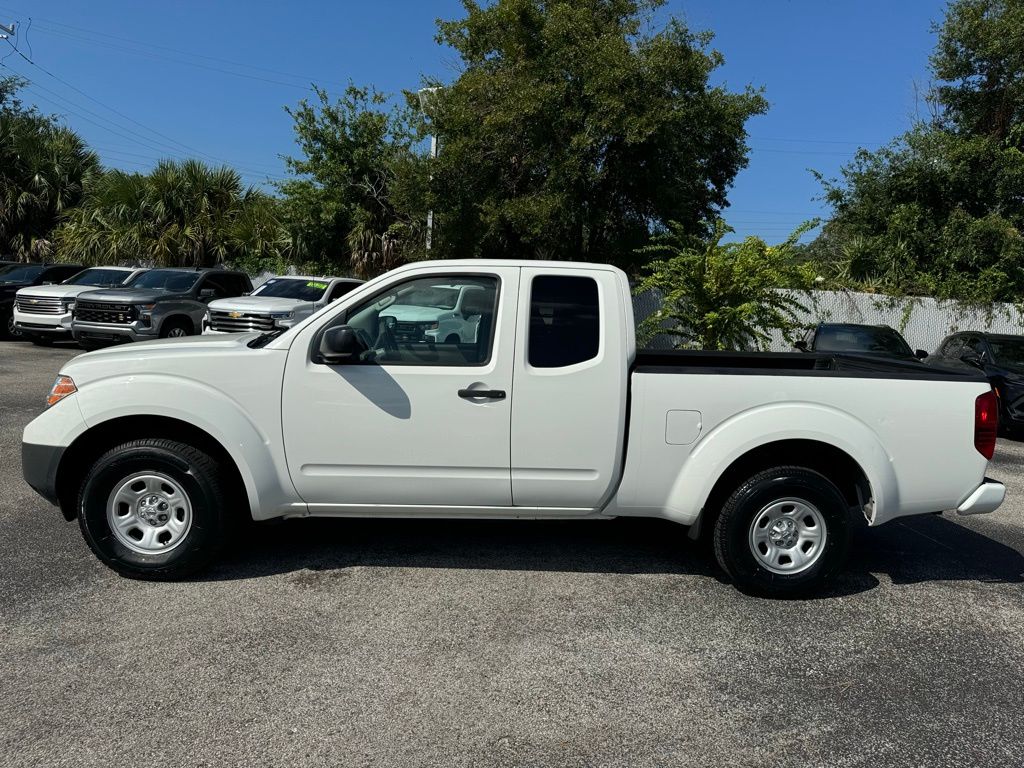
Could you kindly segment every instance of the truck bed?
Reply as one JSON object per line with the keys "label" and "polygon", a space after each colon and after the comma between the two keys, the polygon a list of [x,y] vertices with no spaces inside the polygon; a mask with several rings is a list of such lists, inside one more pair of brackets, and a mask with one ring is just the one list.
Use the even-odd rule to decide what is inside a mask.
{"label": "truck bed", "polygon": [[654,350],[638,350],[633,369],[636,373],[748,374],[761,375],[863,377],[874,378],[985,381],[982,372],[968,368],[960,369],[941,368],[914,361],[904,361],[880,356],[839,353],[697,351],[681,350],[664,351]]}

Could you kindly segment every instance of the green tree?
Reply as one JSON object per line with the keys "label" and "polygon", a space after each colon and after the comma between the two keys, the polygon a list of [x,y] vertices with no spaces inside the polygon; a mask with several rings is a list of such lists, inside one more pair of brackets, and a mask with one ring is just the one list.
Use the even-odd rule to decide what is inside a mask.
{"label": "green tree", "polygon": [[662,308],[638,324],[638,339],[644,344],[660,333],[676,338],[679,346],[711,350],[766,348],[771,340],[770,331],[779,330],[789,339],[801,328],[801,315],[808,309],[795,295],[779,288],[809,289],[814,279],[814,268],[798,259],[797,239],[817,223],[810,222],[797,229],[781,245],[769,246],[759,237],[749,237],[741,242],[722,243],[722,238],[731,230],[720,220],[714,224],[714,235],[709,239],[693,236],[680,224],[671,222],[666,233],[657,236],[652,244],[641,249],[645,255],[661,257],[647,265],[647,274],[636,287],[636,293],[654,292],[662,298]]}
{"label": "green tree", "polygon": [[25,108],[17,98],[17,91],[24,83],[16,78],[0,79],[0,253],[11,254],[21,260],[53,258],[53,232],[64,215],[81,201],[86,186],[99,169],[98,160],[76,133],[32,109]]}
{"label": "green tree", "polygon": [[244,186],[237,172],[227,167],[212,168],[197,160],[174,161],[164,160],[147,175],[112,170],[102,174],[89,186],[80,206],[70,211],[56,237],[61,256],[87,263],[140,262],[166,266],[211,266],[221,262],[253,270],[278,264],[290,254],[291,243],[280,219],[277,202],[254,188]]}
{"label": "green tree", "polygon": [[287,110],[292,119],[301,157],[286,158],[288,168],[296,177],[281,183],[287,221],[302,257],[369,278],[422,255],[425,231],[426,170],[424,158],[416,152],[419,118],[413,109],[403,105],[387,109],[387,97],[373,90],[350,86],[339,100],[332,104],[327,93],[317,88],[317,101],[302,100],[296,108]]}
{"label": "green tree", "polygon": [[432,167],[431,202],[437,217],[436,245],[443,256],[587,259],[617,263],[628,268],[644,254],[635,250],[672,219],[694,232],[726,205],[726,192],[738,171],[746,165],[746,120],[768,108],[762,95],[749,87],[740,94],[709,85],[709,75],[724,62],[721,54],[710,49],[711,33],[693,33],[677,18],[652,33],[653,11],[663,5],[662,0],[500,0],[487,4],[464,0],[465,18],[439,23],[438,42],[453,48],[461,59],[461,71],[454,83],[439,90],[426,107],[432,130],[440,139],[440,155]]}
{"label": "green tree", "polygon": [[811,249],[825,271],[840,282],[901,294],[925,294],[976,302],[1019,300],[1024,292],[1024,0],[958,0],[949,5],[930,64],[935,83],[928,96],[935,113],[888,146],[874,152],[862,151],[843,170],[841,180],[824,182],[825,197],[835,211]]}

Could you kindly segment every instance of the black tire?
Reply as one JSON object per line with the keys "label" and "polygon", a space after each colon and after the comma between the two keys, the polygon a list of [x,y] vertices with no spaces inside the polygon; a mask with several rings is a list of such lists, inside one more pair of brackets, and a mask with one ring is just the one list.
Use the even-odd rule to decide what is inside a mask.
{"label": "black tire", "polygon": [[[162,324],[159,334],[160,338],[166,338],[178,336],[187,336],[194,335],[195,330],[190,320],[183,318],[170,318]],[[182,334],[177,334],[173,331],[180,330],[185,332]]]}
{"label": "black tire", "polygon": [[458,344],[462,342],[458,334],[453,333],[448,335],[445,339],[445,344]]}
{"label": "black tire", "polygon": [[[807,468],[795,466],[781,466],[762,471],[745,481],[728,497],[715,523],[713,537],[716,560],[741,591],[768,597],[798,597],[814,593],[841,570],[845,562],[850,537],[848,505],[839,489],[823,475]],[[786,510],[788,500],[798,500],[814,508],[824,528],[824,544],[810,565],[796,573],[777,573],[766,567],[755,553],[753,540],[755,521],[775,502],[782,504],[777,509]],[[785,545],[776,550],[787,558]]]}
{"label": "black tire", "polygon": [[[148,580],[174,580],[194,574],[211,563],[223,547],[232,512],[224,506],[222,472],[217,462],[207,454],[189,445],[170,440],[150,438],[127,442],[108,451],[100,457],[86,474],[78,498],[78,519],[85,540],[102,562],[123,576]],[[180,486],[191,508],[191,523],[180,542],[167,552],[143,553],[135,551],[119,541],[108,520],[108,502],[117,487],[135,473],[158,473],[171,479]]]}
{"label": "black tire", "polygon": [[13,310],[0,314],[0,338],[7,340],[20,340],[22,337],[22,332],[14,325]]}

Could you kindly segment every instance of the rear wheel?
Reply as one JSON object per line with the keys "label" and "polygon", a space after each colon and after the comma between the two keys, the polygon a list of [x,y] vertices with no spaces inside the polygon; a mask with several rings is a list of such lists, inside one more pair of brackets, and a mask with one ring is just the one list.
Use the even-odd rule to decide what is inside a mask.
{"label": "rear wheel", "polygon": [[845,560],[849,536],[849,520],[846,502],[838,488],[820,473],[802,467],[782,466],[762,471],[741,484],[727,499],[715,524],[714,547],[717,560],[739,589],[773,598],[805,595],[819,589],[841,569]]}
{"label": "rear wheel", "polygon": [[219,552],[227,534],[230,509],[226,508],[221,468],[211,456],[189,445],[165,439],[144,439],[125,443],[105,452],[87,473],[78,498],[78,518],[86,541],[101,561],[122,575],[138,579],[165,580],[185,577],[207,566]]}

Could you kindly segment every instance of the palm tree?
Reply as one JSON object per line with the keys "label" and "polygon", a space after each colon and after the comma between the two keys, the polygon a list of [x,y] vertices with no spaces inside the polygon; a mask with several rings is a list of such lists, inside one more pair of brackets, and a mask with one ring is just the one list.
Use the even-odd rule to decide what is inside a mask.
{"label": "palm tree", "polygon": [[57,237],[61,255],[88,263],[107,261],[134,261],[166,266],[207,266],[227,262],[242,265],[277,260],[286,255],[290,244],[279,218],[276,202],[265,194],[243,184],[237,172],[227,167],[213,168],[197,160],[163,160],[147,175],[108,170],[88,189],[81,206],[70,212]]}
{"label": "palm tree", "polygon": [[74,132],[30,111],[4,109],[0,114],[0,250],[23,260],[49,258],[53,255],[52,234],[63,216],[81,201],[85,188],[97,172],[99,165],[97,157]]}

